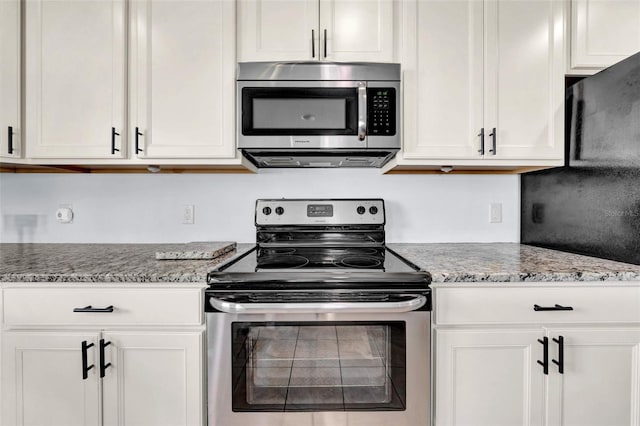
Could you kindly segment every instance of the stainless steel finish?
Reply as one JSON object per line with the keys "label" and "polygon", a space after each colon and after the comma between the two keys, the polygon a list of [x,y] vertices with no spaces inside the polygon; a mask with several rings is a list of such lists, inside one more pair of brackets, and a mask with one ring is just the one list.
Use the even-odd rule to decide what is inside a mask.
{"label": "stainless steel finish", "polygon": [[361,81],[358,85],[358,136],[359,140],[364,141],[367,135],[367,130],[366,126],[367,122],[367,100],[366,83]]}
{"label": "stainless steel finish", "polygon": [[234,303],[214,298],[209,299],[212,307],[222,312],[236,314],[289,314],[306,313],[310,314],[349,313],[365,313],[370,314],[411,312],[423,306],[427,300],[425,296],[416,294],[415,298],[408,301],[394,302],[328,302],[306,303]]}
{"label": "stainless steel finish", "polygon": [[[259,425],[299,426],[405,426],[428,425],[430,417],[429,397],[430,392],[430,311],[416,311],[402,314],[271,314],[241,314],[207,313],[208,379],[208,426],[236,426]],[[232,352],[229,347],[231,340],[231,322],[279,322],[281,321],[302,322],[347,321],[404,321],[406,326],[406,359],[407,363],[406,388],[406,411],[280,412],[258,412],[234,413],[232,409],[231,358]]]}
{"label": "stainless steel finish", "polygon": [[[336,161],[341,160],[347,163],[338,166],[356,166],[360,163],[375,160],[381,150],[386,150],[385,154],[391,156],[400,149],[400,136],[401,120],[396,121],[396,136],[368,136],[361,140],[361,135],[299,135],[249,136],[242,134],[242,128],[240,122],[242,115],[242,89],[246,87],[267,87],[352,88],[358,90],[358,127],[366,127],[366,95],[364,105],[361,101],[361,89],[366,93],[366,88],[360,89],[361,81],[237,81],[237,94],[236,111],[238,120],[237,145],[239,149],[246,150],[255,157],[259,157],[261,152],[270,151],[268,157],[282,158],[282,162],[289,167],[301,167],[305,162],[303,158],[297,156],[296,150],[313,151],[318,153],[318,158],[327,153],[337,154],[342,150],[353,150],[343,156],[327,156],[317,162],[327,162],[324,167],[336,166]],[[396,105],[399,105],[400,82],[366,81],[366,87],[390,87],[396,89]],[[375,157],[371,158],[367,149],[371,150]]]}
{"label": "stainless steel finish", "polygon": [[[401,147],[402,116],[401,111],[401,72],[399,64],[377,63],[340,63],[309,61],[280,63],[268,62],[255,62],[239,63],[237,73],[237,146],[249,160],[259,167],[381,167],[389,161]],[[313,128],[311,116],[304,111],[287,118],[285,123],[278,119],[283,114],[276,112],[253,118],[259,123],[273,124],[273,128],[301,129],[284,135],[276,133],[265,135],[244,135],[242,126],[243,112],[242,92],[246,87],[259,88],[354,88],[357,92],[357,123],[349,121],[350,135],[323,134],[305,135],[305,129]],[[367,113],[366,88],[395,88],[396,135],[388,136],[367,134]],[[336,120],[325,114],[323,123],[333,129],[342,128]],[[315,37],[311,48],[315,55]],[[293,120],[296,124],[290,125]],[[326,128],[320,125],[319,129]]]}
{"label": "stainless steel finish", "polygon": [[237,63],[237,81],[252,80],[268,80],[287,81],[291,80],[306,81],[361,81],[365,80],[390,81],[401,81],[401,71],[400,64],[388,63],[344,63],[309,61],[307,62],[251,62]]}
{"label": "stainless steel finish", "polygon": [[[243,149],[243,155],[260,168],[361,168],[365,167],[374,168],[380,168],[393,158],[399,149],[388,149],[384,148],[374,149],[343,150],[327,148],[319,148],[315,149],[299,149],[295,150],[283,149],[274,150],[256,149]],[[379,137],[369,137],[369,141]]]}
{"label": "stainless steel finish", "polygon": [[[315,225],[319,224],[336,225],[354,224],[365,225],[383,225],[385,221],[385,207],[382,199],[359,199],[355,200],[345,199],[337,199],[333,200],[321,199],[258,199],[256,203],[256,213],[255,222],[257,226],[270,225]],[[331,206],[332,212],[332,217],[308,217],[308,208],[315,205]],[[285,211],[280,215],[274,214],[276,207],[282,207]],[[365,214],[358,214],[357,209],[360,205],[366,209]],[[263,211],[265,207],[269,207],[272,213],[266,216]],[[377,214],[370,214],[369,209],[374,206],[377,210]]]}

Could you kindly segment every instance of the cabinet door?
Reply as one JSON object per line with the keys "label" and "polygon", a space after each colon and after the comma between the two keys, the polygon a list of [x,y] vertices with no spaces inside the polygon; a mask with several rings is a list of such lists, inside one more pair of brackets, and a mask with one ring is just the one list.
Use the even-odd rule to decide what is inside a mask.
{"label": "cabinet door", "polygon": [[361,61],[390,62],[394,60],[394,42],[395,38],[394,23],[395,9],[393,0],[320,0],[320,45],[319,52],[322,60],[337,61]]}
{"label": "cabinet door", "polygon": [[132,3],[132,18],[131,131],[133,153],[146,158],[180,158],[235,157],[234,147],[235,45],[235,8],[233,2],[212,0],[158,1],[141,0]]}
{"label": "cabinet door", "polygon": [[[2,424],[6,425],[97,426],[101,425],[100,410],[100,383],[98,379],[97,333],[49,332],[45,333],[27,332],[4,332],[2,354]],[[82,376],[82,340],[95,345],[87,350],[88,365],[95,365],[88,372],[88,377],[85,381]]]}
{"label": "cabinet door", "polygon": [[[485,64],[487,71],[485,78],[485,121],[487,136],[486,158],[497,159],[562,159],[564,154],[564,2],[552,0],[490,0],[485,3],[487,26],[485,36],[486,49]],[[492,130],[496,128],[494,149]]]}
{"label": "cabinet door", "polygon": [[21,76],[20,57],[20,0],[2,0],[0,4],[0,58],[2,58],[2,65],[0,69],[0,158],[19,158],[21,154],[21,142],[22,138],[20,120],[20,81]]}
{"label": "cabinet door", "polygon": [[495,330],[436,330],[436,357],[435,426],[485,426],[543,425],[543,407],[544,375],[536,360],[542,359],[543,351],[542,346],[537,341],[544,333],[541,329]]}
{"label": "cabinet door", "polygon": [[258,61],[289,61],[318,59],[320,54],[319,45],[319,0],[238,0],[237,7],[238,14],[237,25],[238,40],[237,45],[239,62]]}
{"label": "cabinet door", "polygon": [[619,426],[640,425],[640,328],[622,329],[610,328],[606,329],[549,329],[550,342],[550,358],[558,360],[558,344],[551,339],[563,335],[564,349],[564,373],[560,375],[555,364],[551,364],[549,379],[549,424],[567,426]]}
{"label": "cabinet door", "polygon": [[636,0],[571,0],[571,69],[578,72],[584,70],[594,72],[614,64],[635,53],[640,51],[640,1]]}
{"label": "cabinet door", "polygon": [[204,415],[203,332],[178,332],[166,333],[104,332],[102,338],[110,343],[105,349],[105,363],[112,363],[106,370],[103,385],[104,425],[133,426],[156,426],[203,425]]}
{"label": "cabinet door", "polygon": [[459,158],[480,159],[480,139],[478,135],[483,125],[483,2],[474,0],[464,1],[408,1],[403,4],[403,89],[404,139],[403,156],[408,159],[430,158],[452,159]]}
{"label": "cabinet door", "polygon": [[[90,1],[64,0],[59,1],[31,0],[25,2],[26,14],[25,34],[26,96],[26,130],[27,156],[38,158],[121,158],[125,156],[125,42],[124,0]],[[112,127],[118,135],[113,135]]]}

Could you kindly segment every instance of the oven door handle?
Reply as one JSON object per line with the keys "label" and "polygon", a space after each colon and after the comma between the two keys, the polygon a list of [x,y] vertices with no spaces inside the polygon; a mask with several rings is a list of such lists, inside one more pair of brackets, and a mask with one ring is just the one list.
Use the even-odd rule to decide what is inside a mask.
{"label": "oven door handle", "polygon": [[235,303],[212,297],[209,300],[210,305],[218,311],[226,313],[239,314],[284,314],[307,313],[321,314],[324,313],[400,313],[414,311],[424,306],[427,300],[426,296],[422,295],[415,295],[415,297],[409,300],[394,302],[329,302],[289,303],[285,302],[275,303]]}

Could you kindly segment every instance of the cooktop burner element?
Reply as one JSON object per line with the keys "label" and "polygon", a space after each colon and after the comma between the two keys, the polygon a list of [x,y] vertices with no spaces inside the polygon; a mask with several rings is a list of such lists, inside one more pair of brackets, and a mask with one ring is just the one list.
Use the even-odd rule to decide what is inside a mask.
{"label": "cooktop burner element", "polygon": [[220,266],[209,274],[208,279],[212,289],[246,291],[255,289],[320,290],[338,289],[342,291],[395,287],[410,290],[428,290],[429,275],[385,246],[385,211],[383,199],[300,200],[277,199],[256,201],[255,217],[257,245],[253,249],[229,262]]}
{"label": "cooktop burner element", "polygon": [[373,268],[377,267],[381,265],[381,261],[377,259],[372,257],[360,256],[347,256],[339,261],[339,264],[346,267],[359,268]]}
{"label": "cooktop burner element", "polygon": [[298,268],[303,267],[309,263],[309,259],[302,256],[290,254],[275,254],[268,256],[262,256],[257,259],[257,269],[277,269]]}

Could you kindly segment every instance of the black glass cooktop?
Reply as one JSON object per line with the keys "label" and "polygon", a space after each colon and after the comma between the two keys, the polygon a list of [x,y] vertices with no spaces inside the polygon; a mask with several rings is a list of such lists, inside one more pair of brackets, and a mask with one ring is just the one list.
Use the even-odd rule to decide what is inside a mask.
{"label": "black glass cooktop", "polygon": [[410,285],[411,288],[427,288],[431,278],[429,274],[384,246],[360,247],[268,247],[256,246],[250,251],[233,261],[217,268],[209,274],[208,280],[212,287],[227,288],[240,284],[244,288],[249,282],[253,285],[268,288],[280,287],[295,288],[317,287],[318,283],[324,283],[322,287],[326,288],[329,283],[339,288],[350,287],[373,286],[399,284]]}

